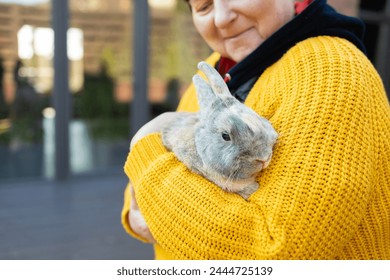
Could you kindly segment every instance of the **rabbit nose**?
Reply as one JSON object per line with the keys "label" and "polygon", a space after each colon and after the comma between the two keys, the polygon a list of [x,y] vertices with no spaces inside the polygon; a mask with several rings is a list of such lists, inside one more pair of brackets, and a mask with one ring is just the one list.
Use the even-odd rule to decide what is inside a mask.
{"label": "rabbit nose", "polygon": [[269,155],[269,157],[265,160],[259,158],[254,160],[254,163],[256,166],[261,164],[261,168],[264,169],[267,167],[270,161],[271,157],[271,155]]}
{"label": "rabbit nose", "polygon": [[255,165],[258,166],[256,165],[261,165],[261,166],[263,169],[266,164],[266,161],[264,160],[259,159],[255,159],[254,162]]}

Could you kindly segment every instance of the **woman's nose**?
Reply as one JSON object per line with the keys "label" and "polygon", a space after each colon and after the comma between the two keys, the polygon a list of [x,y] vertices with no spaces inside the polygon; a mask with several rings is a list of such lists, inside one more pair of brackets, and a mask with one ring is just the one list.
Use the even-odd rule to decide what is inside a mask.
{"label": "woman's nose", "polygon": [[215,0],[214,3],[214,18],[215,26],[218,28],[223,28],[227,26],[235,19],[236,15],[234,11],[230,6],[229,1],[223,0]]}

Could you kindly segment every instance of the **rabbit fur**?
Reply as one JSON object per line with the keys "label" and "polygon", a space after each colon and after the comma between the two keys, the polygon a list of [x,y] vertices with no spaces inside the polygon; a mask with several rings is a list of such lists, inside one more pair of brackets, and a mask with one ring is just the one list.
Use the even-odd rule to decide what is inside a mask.
{"label": "rabbit fur", "polygon": [[246,199],[259,188],[256,177],[260,171],[268,166],[272,155],[273,147],[278,137],[277,133],[268,120],[260,116],[250,108],[241,103],[231,95],[226,84],[218,72],[211,66],[205,62],[199,62],[198,67],[208,79],[208,83],[197,73],[193,78],[200,107],[200,111],[195,113],[183,112],[171,112],[162,114],[145,125],[132,139],[131,146],[142,137],[153,132],[161,132],[163,144],[170,151],[193,172],[201,175],[214,183],[226,191],[237,193]]}

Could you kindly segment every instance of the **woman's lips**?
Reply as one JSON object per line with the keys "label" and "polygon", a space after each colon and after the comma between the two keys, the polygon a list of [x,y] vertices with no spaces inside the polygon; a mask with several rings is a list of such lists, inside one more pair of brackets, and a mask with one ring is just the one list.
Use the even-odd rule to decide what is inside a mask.
{"label": "woman's lips", "polygon": [[233,35],[225,36],[224,37],[225,40],[233,40],[238,38],[244,35],[253,28],[249,28],[241,32],[237,33]]}

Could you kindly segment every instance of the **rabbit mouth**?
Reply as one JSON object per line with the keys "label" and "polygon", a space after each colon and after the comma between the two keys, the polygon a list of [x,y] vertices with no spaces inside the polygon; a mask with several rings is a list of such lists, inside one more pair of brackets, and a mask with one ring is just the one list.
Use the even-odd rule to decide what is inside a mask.
{"label": "rabbit mouth", "polygon": [[271,159],[270,160],[271,156],[270,155],[269,159],[263,162],[262,163],[262,169],[265,169],[269,166]]}
{"label": "rabbit mouth", "polygon": [[261,165],[261,167],[259,171],[260,171],[268,167],[270,163],[272,155],[272,153],[271,153],[266,160],[258,159],[255,160],[255,164],[256,162],[260,167]]}

